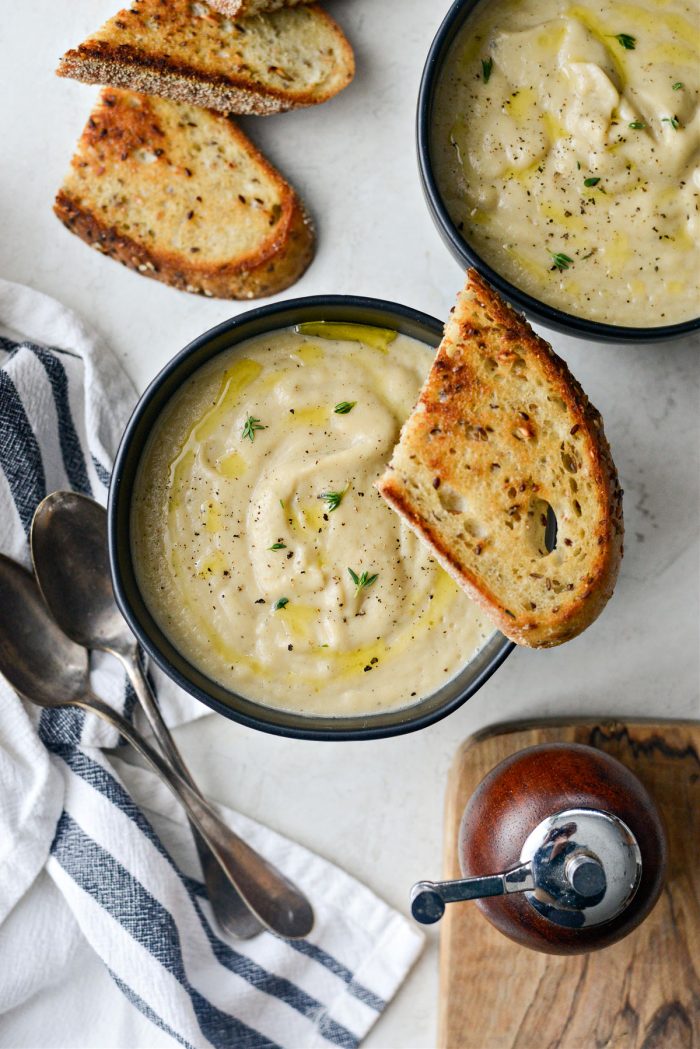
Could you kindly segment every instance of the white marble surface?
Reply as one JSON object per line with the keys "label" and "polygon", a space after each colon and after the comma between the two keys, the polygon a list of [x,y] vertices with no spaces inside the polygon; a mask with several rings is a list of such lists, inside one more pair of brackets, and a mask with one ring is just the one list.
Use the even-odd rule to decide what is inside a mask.
{"label": "white marble surface", "polygon": [[[552,340],[603,414],[625,491],[626,554],[616,594],[602,618],[578,639],[552,652],[517,651],[476,697],[448,719],[419,734],[391,740],[346,744],[299,742],[257,734],[213,715],[178,732],[178,740],[202,786],[211,794],[337,861],[404,910],[411,881],[440,874],[442,807],[447,770],[458,744],[474,730],[505,719],[571,714],[639,715],[678,718],[699,716],[700,339],[652,347],[597,345],[553,335]],[[316,110],[245,122],[246,129],[297,186],[317,217],[319,252],[309,272],[289,294],[350,293],[384,296],[444,317],[462,280],[431,224],[419,190],[414,149],[414,106],[424,56],[447,3],[418,0],[340,0],[329,4],[356,46],[358,65],[356,82],[336,100]],[[97,90],[52,76],[58,56],[114,11],[110,0],[73,0],[65,4],[24,0],[3,23],[0,197],[0,274],[50,293],[82,313],[116,350],[140,389],[186,341],[247,306],[190,297],[133,274],[88,249],[59,225],[50,206]],[[422,960],[365,1044],[369,1047],[422,1047],[436,1044],[437,940],[433,932]]]}

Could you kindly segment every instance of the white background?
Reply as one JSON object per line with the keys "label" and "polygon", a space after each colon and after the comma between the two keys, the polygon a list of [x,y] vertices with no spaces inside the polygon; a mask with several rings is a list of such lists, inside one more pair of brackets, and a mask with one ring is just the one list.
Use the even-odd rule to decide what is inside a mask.
{"label": "white background", "polygon": [[[178,732],[178,741],[200,784],[209,793],[338,862],[404,911],[410,885],[416,879],[440,876],[443,796],[449,765],[461,741],[477,729],[507,719],[569,714],[699,717],[698,559],[700,412],[700,339],[650,347],[597,345],[552,334],[551,339],[603,415],[625,492],[626,553],[616,594],[602,617],[581,637],[555,651],[516,651],[480,693],[446,721],[408,738],[350,744],[311,743],[264,736],[213,715]],[[246,130],[297,187],[318,220],[318,255],[308,273],[286,296],[348,292],[387,297],[444,318],[463,278],[442,246],[422,200],[415,161],[414,110],[422,64],[448,0],[340,0],[329,4],[357,50],[357,80],[337,99],[314,110],[243,121]],[[248,306],[189,296],[133,274],[87,248],[60,225],[50,206],[98,89],[52,76],[59,57],[115,11],[109,0],[22,0],[2,22],[2,107],[0,135],[0,275],[49,293],[80,312],[116,350],[140,390],[188,340]],[[421,961],[365,1044],[386,1049],[435,1045],[437,994],[437,933],[433,931]],[[38,1030],[45,1030],[40,1002],[33,1004]],[[98,1034],[87,1030],[85,1046],[95,1045]]]}

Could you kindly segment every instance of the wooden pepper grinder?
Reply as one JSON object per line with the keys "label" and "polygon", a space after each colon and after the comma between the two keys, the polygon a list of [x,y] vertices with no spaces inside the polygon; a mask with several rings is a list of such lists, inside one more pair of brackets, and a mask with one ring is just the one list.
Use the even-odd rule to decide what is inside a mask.
{"label": "wooden pepper grinder", "polygon": [[464,880],[416,883],[410,901],[415,919],[428,924],[440,919],[448,902],[473,899],[487,919],[506,936],[527,947],[550,954],[571,954],[595,950],[612,944],[635,929],[652,909],[662,889],[667,859],[666,838],[658,810],[642,784],[624,765],[600,750],[579,744],[549,744],[528,748],[503,761],[484,778],[465,809],[460,831],[460,857]]}

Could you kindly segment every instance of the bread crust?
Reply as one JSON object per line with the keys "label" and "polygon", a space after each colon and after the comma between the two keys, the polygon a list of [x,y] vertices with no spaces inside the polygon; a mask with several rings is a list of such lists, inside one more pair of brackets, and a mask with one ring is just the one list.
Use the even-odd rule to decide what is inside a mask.
{"label": "bread crust", "polygon": [[[595,555],[588,564],[585,586],[568,600],[563,600],[555,615],[541,616],[512,613],[503,599],[498,597],[479,574],[457,558],[453,549],[444,542],[439,529],[417,508],[403,479],[392,465],[377,483],[378,490],[420,538],[427,542],[439,562],[483,609],[507,637],[521,645],[532,647],[551,647],[575,637],[597,618],[612,594],[618,574],[623,552],[622,493],[601,417],[563,361],[544,340],[534,333],[523,317],[506,304],[474,270],[470,270],[468,287],[478,304],[503,331],[502,351],[516,345],[535,361],[554,394],[561,399],[574,422],[574,427],[585,435],[589,469],[603,510],[595,526]],[[437,352],[436,364],[445,353],[447,343],[484,336],[466,317],[455,318],[454,311],[446,327],[446,336]],[[449,427],[451,410],[448,406],[440,417]],[[427,382],[418,404],[426,405]],[[454,406],[453,423],[459,411],[458,406]],[[490,352],[498,352],[499,347],[489,347]]]}
{"label": "bread crust", "polygon": [[254,14],[268,12],[286,6],[296,6],[301,3],[310,3],[314,0],[209,0],[210,6],[221,13],[230,17],[246,17]]}
{"label": "bread crust", "polygon": [[[262,177],[274,184],[279,195],[279,218],[270,232],[245,253],[221,262],[208,261],[180,251],[148,246],[143,240],[132,237],[118,224],[111,224],[88,203],[89,181],[84,195],[75,189],[75,182],[70,178],[57,194],[53,210],[67,228],[91,246],[137,272],[182,290],[211,297],[244,300],[276,294],[295,282],[310,264],[314,254],[315,236],[312,220],[295,191],[231,120],[214,113],[219,135],[233,138]],[[119,99],[139,96],[119,95],[116,89],[103,89],[101,100],[87,124],[73,164],[79,170],[90,170],[90,180],[102,178],[106,169],[99,167],[95,171],[94,148],[109,141],[119,144],[111,164],[125,164],[120,183],[128,186],[131,148],[148,144],[136,119],[136,112],[159,142],[163,141],[153,113],[120,108]]]}
{"label": "bread crust", "polygon": [[264,116],[323,103],[331,98],[350,83],[355,73],[354,51],[339,26],[318,4],[306,4],[307,9],[333,31],[342,55],[343,78],[326,91],[318,94],[307,90],[282,89],[260,83],[250,76],[218,73],[180,61],[168,55],[147,54],[130,44],[117,44],[101,40],[88,40],[63,54],[56,71],[59,76],[72,78],[89,84],[104,84],[132,90],[138,93],[160,95],[173,101],[193,104],[225,114],[258,115]]}

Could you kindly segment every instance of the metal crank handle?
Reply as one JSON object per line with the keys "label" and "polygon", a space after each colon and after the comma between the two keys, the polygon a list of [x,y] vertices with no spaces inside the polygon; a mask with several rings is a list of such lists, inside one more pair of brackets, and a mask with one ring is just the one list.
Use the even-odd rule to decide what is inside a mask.
{"label": "metal crank handle", "polygon": [[535,884],[531,864],[524,864],[508,871],[493,875],[437,882],[423,881],[416,883],[411,889],[411,911],[414,919],[423,924],[431,924],[440,920],[444,913],[446,904],[450,903],[516,893],[535,889]]}

